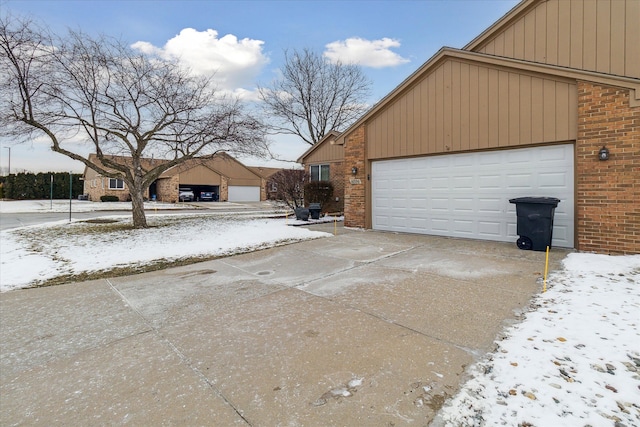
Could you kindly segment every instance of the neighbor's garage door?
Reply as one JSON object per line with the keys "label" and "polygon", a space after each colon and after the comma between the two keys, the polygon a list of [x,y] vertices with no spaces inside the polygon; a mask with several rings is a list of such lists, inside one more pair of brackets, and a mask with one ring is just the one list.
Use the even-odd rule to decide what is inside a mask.
{"label": "neighbor's garage door", "polygon": [[260,201],[260,187],[256,186],[229,186],[228,191],[228,202],[241,202]]}
{"label": "neighbor's garage door", "polygon": [[563,247],[574,247],[574,177],[573,144],[473,153],[468,153],[393,160],[376,161],[372,163],[372,223],[373,229],[512,242],[517,241],[515,205],[509,203],[510,198],[525,196],[544,196],[560,198],[561,202],[556,209],[552,245]]}

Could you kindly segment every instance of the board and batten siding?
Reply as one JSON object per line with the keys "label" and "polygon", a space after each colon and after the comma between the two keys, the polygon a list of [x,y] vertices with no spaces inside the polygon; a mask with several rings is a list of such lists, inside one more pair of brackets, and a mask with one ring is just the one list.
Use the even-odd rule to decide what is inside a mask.
{"label": "board and batten siding", "polygon": [[367,153],[369,159],[377,159],[511,147],[574,140],[576,136],[577,110],[577,89],[574,81],[548,78],[532,74],[454,59],[447,59],[426,76],[397,97],[393,103],[367,121]]}
{"label": "board and batten siding", "polygon": [[339,161],[343,161],[344,157],[344,146],[337,144],[332,144],[329,142],[324,143],[306,157],[304,159],[304,164],[313,164],[334,162]]}
{"label": "board and batten siding", "polygon": [[221,179],[219,174],[205,167],[205,166],[200,165],[180,173],[179,176],[181,185],[182,184],[199,185],[220,185]]}
{"label": "board and batten siding", "polygon": [[472,51],[547,64],[556,65],[610,74],[640,78],[640,0],[600,0],[594,1],[572,0],[549,0],[541,2],[521,16],[492,38],[470,48]]}

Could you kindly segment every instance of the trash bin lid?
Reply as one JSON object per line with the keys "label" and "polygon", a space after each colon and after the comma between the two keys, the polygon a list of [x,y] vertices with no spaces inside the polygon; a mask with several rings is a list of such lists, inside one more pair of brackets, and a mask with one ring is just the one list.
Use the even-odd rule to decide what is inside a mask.
{"label": "trash bin lid", "polygon": [[557,204],[562,201],[556,198],[550,197],[521,197],[517,198],[509,199],[509,202],[515,204],[519,203],[538,204],[544,204],[557,206]]}
{"label": "trash bin lid", "polygon": [[309,205],[309,209],[321,209],[321,204],[319,203],[310,203]]}

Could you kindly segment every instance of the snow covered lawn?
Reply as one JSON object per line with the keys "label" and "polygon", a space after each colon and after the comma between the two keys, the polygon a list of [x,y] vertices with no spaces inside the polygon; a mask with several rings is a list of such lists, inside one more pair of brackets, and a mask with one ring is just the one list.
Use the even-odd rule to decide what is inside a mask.
{"label": "snow covered lawn", "polygon": [[116,268],[130,268],[191,258],[207,258],[223,256],[271,247],[289,242],[325,237],[330,234],[309,230],[305,228],[287,226],[286,219],[261,218],[257,215],[206,214],[162,215],[148,217],[149,229],[132,229],[130,217],[120,216],[102,217],[101,220],[116,219],[115,223],[92,223],[85,221],[68,222],[64,221],[3,231],[0,237],[0,292],[35,285],[62,276],[75,276],[93,272],[107,271]]}
{"label": "snow covered lawn", "polygon": [[[6,201],[0,201],[0,213],[15,213],[38,212],[69,212],[69,200],[26,200]],[[131,202],[101,202],[81,201],[73,199],[71,205],[72,212],[112,211],[117,210],[123,211],[127,210],[131,211]],[[145,210],[172,210],[189,209],[194,207],[187,204],[180,203],[145,202]]]}
{"label": "snow covered lawn", "polygon": [[590,254],[571,253],[564,261],[564,269],[549,276],[547,292],[539,294],[532,303],[532,311],[527,313],[524,321],[507,330],[504,339],[498,342],[497,350],[470,370],[471,378],[441,412],[437,424],[448,426],[581,426],[631,427],[640,425],[640,255],[619,257]]}

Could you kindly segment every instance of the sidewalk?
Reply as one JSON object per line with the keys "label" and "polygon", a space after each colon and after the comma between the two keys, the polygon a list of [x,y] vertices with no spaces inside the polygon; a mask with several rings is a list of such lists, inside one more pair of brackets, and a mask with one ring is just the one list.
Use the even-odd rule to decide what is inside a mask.
{"label": "sidewalk", "polygon": [[[447,396],[455,393],[467,365],[492,348],[493,339],[541,287],[537,281],[544,270],[544,253],[519,250],[511,244],[339,229],[337,236],[146,274],[0,294],[0,342],[0,425],[241,425],[264,426],[287,425],[427,425]],[[567,252],[556,248],[550,253],[553,269]],[[313,227],[333,233],[333,223]]]}

